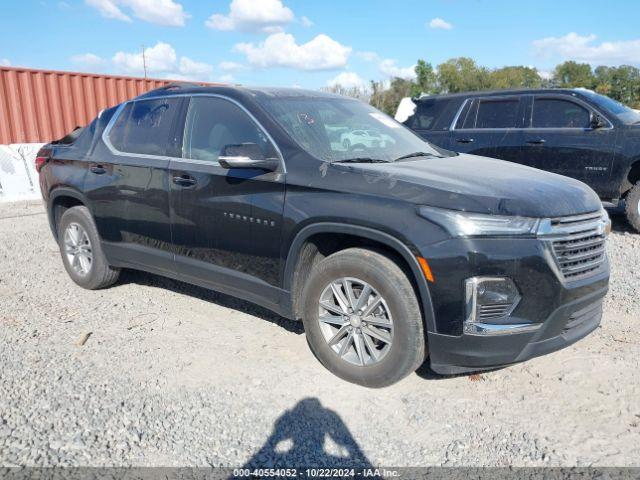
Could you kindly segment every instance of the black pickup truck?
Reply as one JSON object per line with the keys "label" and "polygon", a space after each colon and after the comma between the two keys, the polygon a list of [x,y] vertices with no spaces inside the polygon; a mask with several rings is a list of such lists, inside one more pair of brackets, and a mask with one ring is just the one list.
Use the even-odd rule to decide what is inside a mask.
{"label": "black pickup truck", "polygon": [[450,150],[502,159],[575,178],[587,184],[597,192],[603,202],[615,205],[624,199],[626,216],[634,229],[640,232],[640,113],[610,98],[585,89],[545,89],[541,90],[508,90],[465,93],[422,97],[414,100],[417,106],[414,113],[404,123],[431,143]]}
{"label": "black pickup truck", "polygon": [[[310,347],[323,365],[346,380],[373,387],[389,385],[416,369],[428,357],[437,373],[457,373],[509,364],[560,349],[587,335],[598,326],[610,274],[604,241],[611,223],[596,194],[580,181],[497,160],[449,152],[429,145],[401,124],[358,100],[298,89],[257,89],[219,86],[215,87],[166,87],[104,111],[89,126],[61,142],[45,145],[37,157],[41,189],[66,271],[77,284],[88,289],[106,288],[116,282],[121,268],[138,269],[210,288],[254,302],[292,319],[302,319]],[[345,148],[343,139],[367,136]]]}

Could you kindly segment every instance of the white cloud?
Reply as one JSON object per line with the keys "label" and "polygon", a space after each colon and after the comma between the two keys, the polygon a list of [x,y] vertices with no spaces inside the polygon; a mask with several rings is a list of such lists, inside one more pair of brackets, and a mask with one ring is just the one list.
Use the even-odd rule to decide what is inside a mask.
{"label": "white cloud", "polygon": [[173,0],[85,0],[86,4],[97,9],[103,17],[124,21],[131,22],[131,17],[123,12],[122,8],[128,9],[137,18],[151,23],[168,26],[184,26],[186,20],[190,16],[183,10],[183,6]]}
{"label": "white cloud", "polygon": [[221,75],[218,80],[219,81],[223,83],[234,83],[235,81],[235,79],[233,75],[229,74],[223,74],[225,75]]}
{"label": "white cloud", "polygon": [[7,59],[5,58],[1,58],[0,61],[0,66],[11,66],[11,62]]}
{"label": "white cloud", "polygon": [[258,68],[287,67],[303,70],[325,70],[341,68],[345,66],[352,49],[339,43],[326,35],[320,34],[305,44],[297,44],[293,35],[284,33],[277,33],[268,36],[261,44],[247,43],[239,43],[234,46],[234,50],[245,54],[249,63],[253,66]]}
{"label": "white cloud", "polygon": [[247,67],[239,63],[230,61],[222,61],[218,64],[218,68],[223,71],[228,72],[236,72],[242,70],[243,70]]}
{"label": "white cloud", "polygon": [[543,58],[556,57],[563,59],[610,65],[623,63],[640,64],[640,39],[623,41],[595,43],[597,36],[593,34],[582,36],[573,31],[562,37],[549,37],[537,40],[533,42],[534,53],[538,56]]}
{"label": "white cloud", "polygon": [[293,21],[294,17],[293,13],[288,7],[284,6],[281,0],[232,0],[228,15],[218,14],[212,14],[205,23],[209,28],[220,30],[260,31],[270,33],[281,31],[283,26]]}
{"label": "white cloud", "polygon": [[390,59],[383,59],[379,64],[379,68],[380,72],[387,76],[392,77],[397,77],[407,79],[412,79],[416,77],[415,70],[415,65],[410,66],[406,67],[401,67],[397,66],[396,60]]}
{"label": "white cloud", "polygon": [[[147,74],[159,77],[163,77],[183,80],[208,81],[211,79],[214,70],[212,66],[206,63],[195,61],[187,57],[183,56],[179,58],[174,48],[169,44],[162,42],[158,42],[155,46],[146,48],[144,61],[146,64]],[[132,53],[121,52],[116,53],[112,59],[115,68],[122,73],[133,75],[142,75],[144,72],[144,66],[142,52]]]}
{"label": "white cloud", "polygon": [[382,59],[377,53],[370,51],[360,51],[355,54],[365,61],[374,63],[374,62],[378,64],[378,69],[385,77],[397,77],[407,79],[413,79],[416,77],[415,70],[415,65],[404,67],[398,67],[396,59]]}
{"label": "white cloud", "polygon": [[302,16],[300,20],[303,26],[308,28],[309,27],[313,26],[314,23],[307,17],[306,16]]}
{"label": "white cloud", "polygon": [[362,89],[366,87],[366,83],[360,76],[353,72],[342,72],[335,77],[329,80],[326,84],[330,87],[340,86],[346,88],[358,88]]}
{"label": "white cloud", "polygon": [[439,17],[436,17],[431,20],[428,24],[429,27],[433,29],[440,29],[449,30],[453,28],[452,24]]}
{"label": "white cloud", "polygon": [[187,57],[184,56],[180,58],[178,66],[178,72],[187,79],[210,79],[213,73],[213,66],[207,63],[195,61]]}
{"label": "white cloud", "polygon": [[92,71],[101,70],[105,64],[105,60],[97,55],[90,53],[83,54],[74,55],[70,58],[71,62],[81,68],[86,69]]}
{"label": "white cloud", "polygon": [[377,53],[369,51],[360,51],[356,52],[356,54],[360,58],[365,61],[371,62],[380,60],[380,58]]}

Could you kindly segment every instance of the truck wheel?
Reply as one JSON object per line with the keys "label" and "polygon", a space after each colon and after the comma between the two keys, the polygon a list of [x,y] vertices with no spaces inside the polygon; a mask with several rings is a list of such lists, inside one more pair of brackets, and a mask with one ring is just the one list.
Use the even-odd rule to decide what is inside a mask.
{"label": "truck wheel", "polygon": [[426,348],[422,317],[415,292],[406,274],[393,260],[375,251],[359,248],[350,248],[331,255],[316,265],[313,269],[303,291],[303,321],[308,342],[313,353],[326,368],[345,380],[369,387],[383,387],[393,384],[417,369],[424,360]]}
{"label": "truck wheel", "polygon": [[636,231],[636,232],[640,232],[640,183],[638,183],[630,190],[626,197],[625,205],[626,211],[626,215],[627,219],[630,224]]}
{"label": "truck wheel", "polygon": [[64,266],[71,279],[81,287],[92,290],[108,287],[117,281],[120,271],[109,266],[103,252],[92,216],[87,208],[83,206],[78,206],[66,210],[61,218],[58,230],[58,241]]}

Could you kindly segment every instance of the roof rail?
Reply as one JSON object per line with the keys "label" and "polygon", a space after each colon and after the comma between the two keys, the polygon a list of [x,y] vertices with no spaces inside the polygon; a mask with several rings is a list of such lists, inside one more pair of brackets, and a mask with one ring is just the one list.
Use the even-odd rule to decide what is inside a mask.
{"label": "roof rail", "polygon": [[135,98],[142,98],[156,95],[159,93],[173,91],[190,88],[196,88],[202,86],[194,83],[184,82],[173,82],[169,84],[146,92]]}

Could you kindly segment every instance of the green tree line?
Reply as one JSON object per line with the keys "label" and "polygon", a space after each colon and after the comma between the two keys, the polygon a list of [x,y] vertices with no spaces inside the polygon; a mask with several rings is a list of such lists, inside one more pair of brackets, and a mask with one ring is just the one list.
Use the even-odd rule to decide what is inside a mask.
{"label": "green tree line", "polygon": [[543,78],[537,69],[524,66],[509,66],[493,69],[480,66],[472,58],[462,57],[451,59],[435,67],[424,60],[418,60],[415,69],[416,77],[412,80],[394,77],[389,83],[371,81],[370,104],[393,116],[402,97],[416,97],[422,94],[437,94],[498,89],[527,88],[588,88],[610,97],[633,108],[640,108],[640,69],[625,65],[617,67],[599,66],[595,68],[588,64],[567,61],[556,66],[550,78]]}

